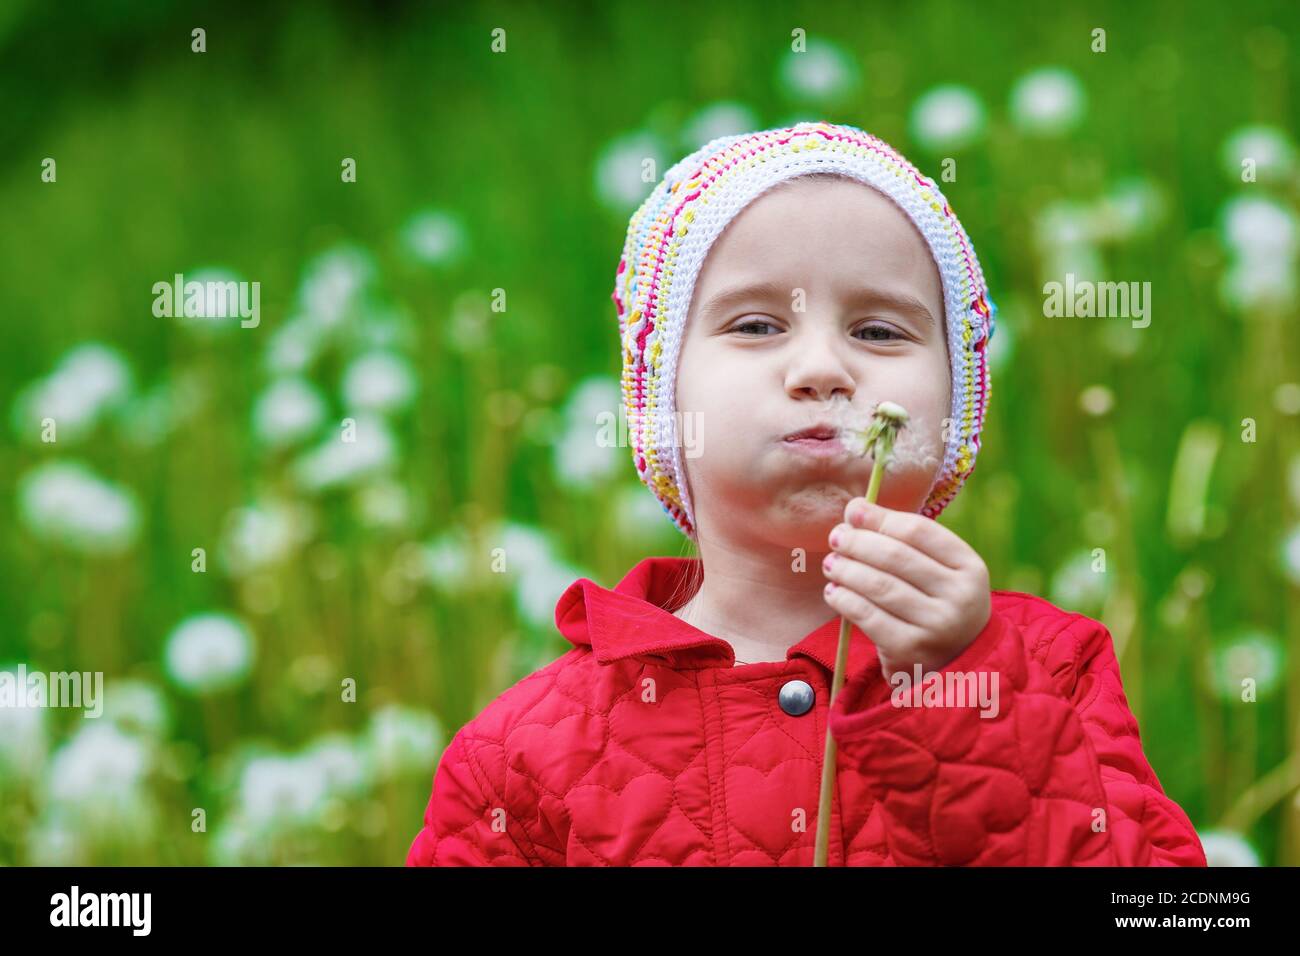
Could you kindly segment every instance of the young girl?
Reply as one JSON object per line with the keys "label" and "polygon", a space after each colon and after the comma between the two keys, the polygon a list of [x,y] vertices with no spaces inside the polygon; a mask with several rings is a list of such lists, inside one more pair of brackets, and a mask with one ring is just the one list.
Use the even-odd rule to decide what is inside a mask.
{"label": "young girl", "polygon": [[[838,744],[827,857],[830,865],[1207,865],[1196,831],[1146,761],[1106,627],[1030,594],[991,590],[980,554],[935,520],[974,468],[989,391],[987,350],[995,313],[969,238],[936,185],[887,144],[855,127],[820,122],[715,139],[671,168],[631,220],[613,294],[622,334],[623,386],[637,472],[699,552],[699,558],[646,557],[611,590],[580,578],[559,599],[555,622],[574,648],[507,690],[453,737],[437,768],[422,829],[409,850],[408,865],[812,865],[827,727]],[[863,498],[873,463],[843,441],[884,400],[909,413],[875,505]],[[829,702],[841,614],[853,624],[843,689]]]}

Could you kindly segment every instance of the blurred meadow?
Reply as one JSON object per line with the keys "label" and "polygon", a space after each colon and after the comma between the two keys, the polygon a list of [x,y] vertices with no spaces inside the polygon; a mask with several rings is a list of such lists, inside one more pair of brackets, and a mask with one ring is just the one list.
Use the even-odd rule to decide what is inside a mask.
{"label": "blurred meadow", "polygon": [[[598,445],[597,419],[620,408],[617,320],[609,297],[629,215],[654,185],[642,179],[714,137],[815,118],[850,123],[883,137],[937,179],[950,158],[956,181],[940,181],[979,250],[998,309],[991,402],[976,472],[941,518],[985,556],[996,588],[1034,592],[1110,627],[1147,755],[1166,790],[1191,816],[1215,865],[1300,865],[1300,349],[1296,285],[1300,238],[1300,14],[1291,2],[1107,4],[1068,9],[961,3],[760,5],[655,3],[198,5],[117,0],[65,7],[14,0],[0,10],[0,414],[0,669],[105,673],[105,712],[0,707],[0,864],[400,864],[420,825],[434,767],[451,734],[504,689],[568,649],[553,625],[555,600],[579,576],[612,586],[643,556],[691,552],[635,473],[628,450]],[[1067,277],[1151,283],[1151,322],[1044,315],[1044,284]],[[153,284],[185,278],[260,282],[260,319],[155,316]],[[493,548],[506,549],[508,573],[491,572]]]}

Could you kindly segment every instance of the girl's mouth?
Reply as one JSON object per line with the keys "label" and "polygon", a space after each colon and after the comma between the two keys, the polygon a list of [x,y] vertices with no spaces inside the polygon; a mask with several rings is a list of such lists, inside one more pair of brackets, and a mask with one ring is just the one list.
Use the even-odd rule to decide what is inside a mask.
{"label": "girl's mouth", "polygon": [[820,426],[799,431],[786,436],[781,444],[798,454],[828,457],[842,455],[846,450],[839,439],[837,430]]}

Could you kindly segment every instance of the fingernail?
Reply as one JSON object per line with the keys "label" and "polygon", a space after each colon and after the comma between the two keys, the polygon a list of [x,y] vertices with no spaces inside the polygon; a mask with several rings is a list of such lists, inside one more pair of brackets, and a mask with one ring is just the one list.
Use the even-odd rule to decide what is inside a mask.
{"label": "fingernail", "polygon": [[840,528],[837,526],[832,532],[829,540],[832,547],[835,548],[839,547],[840,541],[842,536]]}
{"label": "fingernail", "polygon": [[834,591],[835,587],[835,583],[828,583],[824,589],[824,594],[828,596]]}
{"label": "fingernail", "polygon": [[824,559],[823,564],[823,568],[826,572],[830,570],[837,556],[833,554],[829,554]]}

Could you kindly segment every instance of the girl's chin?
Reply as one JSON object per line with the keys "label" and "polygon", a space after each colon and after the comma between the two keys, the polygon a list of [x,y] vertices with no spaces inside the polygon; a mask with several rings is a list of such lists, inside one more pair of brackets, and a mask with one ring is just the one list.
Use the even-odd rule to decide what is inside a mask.
{"label": "girl's chin", "polygon": [[[779,510],[780,514],[772,517],[772,521],[793,526],[818,527],[825,526],[828,532],[830,527],[843,521],[845,508],[852,499],[865,496],[869,481],[868,474],[855,489],[839,483],[803,489],[791,495]],[[929,486],[923,480],[894,484],[882,484],[877,496],[877,503],[889,509],[918,512],[923,505]]]}

